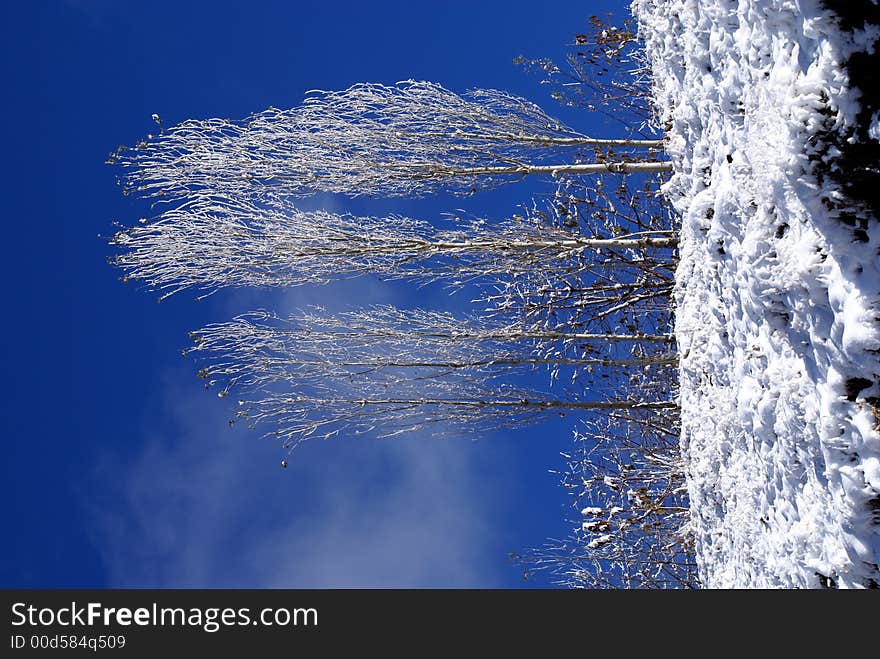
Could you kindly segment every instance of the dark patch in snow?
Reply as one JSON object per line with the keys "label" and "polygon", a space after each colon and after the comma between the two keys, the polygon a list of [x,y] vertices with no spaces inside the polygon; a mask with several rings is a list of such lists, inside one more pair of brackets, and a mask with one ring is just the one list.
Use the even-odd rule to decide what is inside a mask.
{"label": "dark patch in snow", "polygon": [[775,329],[780,330],[786,330],[791,326],[792,314],[788,312],[769,310],[767,317],[768,324]]}
{"label": "dark patch in snow", "polygon": [[869,242],[869,237],[866,231],[862,229],[857,229],[853,231],[853,238],[855,242],[860,242],[865,243]]}
{"label": "dark patch in snow", "polygon": [[818,579],[821,588],[828,589],[837,589],[838,585],[836,581],[833,577],[824,575],[817,571],[815,574]]}
{"label": "dark patch in snow", "polygon": [[869,509],[872,521],[875,524],[880,525],[880,496],[876,496],[868,500],[867,505],[868,509]]}
{"label": "dark patch in snow", "polygon": [[[824,160],[817,162],[816,176],[820,182],[825,175],[838,184],[848,199],[873,215],[877,214],[880,207],[880,143],[868,134],[874,116],[880,109],[880,53],[875,44],[874,53],[862,51],[855,52],[844,64],[851,86],[860,90],[858,124],[855,128],[842,133],[830,129],[818,137],[826,148]],[[833,13],[842,29],[848,31],[864,28],[866,23],[880,26],[880,6],[868,0],[824,0],[822,4]],[[860,242],[867,242],[866,226],[855,232],[855,239]],[[839,154],[832,158],[827,157],[828,152],[837,150]]]}
{"label": "dark patch in snow", "polygon": [[849,401],[855,401],[861,391],[869,387],[873,384],[870,380],[860,377],[853,377],[846,380],[845,387],[846,396]]}
{"label": "dark patch in snow", "polygon": [[843,223],[851,227],[857,227],[864,230],[868,228],[868,223],[865,217],[856,215],[848,212],[842,212],[838,214],[838,219]]}
{"label": "dark patch in snow", "polygon": [[869,0],[823,0],[822,3],[826,8],[834,13],[841,28],[847,31],[862,28],[866,22],[880,25],[880,6]]}

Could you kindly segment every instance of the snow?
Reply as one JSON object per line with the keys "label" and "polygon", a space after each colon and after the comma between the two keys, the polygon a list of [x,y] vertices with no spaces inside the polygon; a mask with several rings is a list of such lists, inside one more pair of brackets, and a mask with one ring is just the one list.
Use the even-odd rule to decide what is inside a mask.
{"label": "snow", "polygon": [[589,544],[588,542],[587,548],[592,550],[597,549],[612,542],[613,538],[611,535],[605,534],[593,539]]}
{"label": "snow", "polygon": [[[686,464],[700,579],[706,587],[863,587],[880,583],[880,439],[876,406],[880,401],[880,313],[880,231],[873,217],[859,237],[835,215],[845,200],[829,178],[820,183],[812,162],[837,156],[835,147],[822,149],[822,131],[845,131],[856,124],[860,92],[850,87],[845,63],[853,51],[869,50],[880,32],[875,25],[843,33],[834,18],[814,0],[635,0],[632,11],[640,23],[655,80],[655,100],[676,170],[664,190],[683,222],[676,290],[682,421],[682,449]],[[880,140],[878,117],[874,115],[869,137]]]}
{"label": "snow", "polygon": [[880,112],[876,112],[872,117],[871,122],[869,129],[869,136],[875,140],[880,141]]}

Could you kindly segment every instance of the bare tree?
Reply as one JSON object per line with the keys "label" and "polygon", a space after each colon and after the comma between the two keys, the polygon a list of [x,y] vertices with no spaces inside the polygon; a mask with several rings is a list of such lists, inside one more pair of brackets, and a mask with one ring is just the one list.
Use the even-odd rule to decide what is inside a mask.
{"label": "bare tree", "polygon": [[[288,110],[270,108],[242,122],[217,119],[185,121],[139,143],[132,149],[121,148],[109,159],[126,167],[125,189],[146,196],[183,199],[198,191],[210,191],[240,198],[272,191],[282,195],[305,196],[321,191],[352,195],[419,196],[440,190],[466,193],[521,179],[527,175],[566,175],[670,171],[671,163],[649,160],[663,140],[597,139],[575,132],[528,101],[496,90],[475,90],[461,97],[435,83],[408,81],[395,85],[359,84],[339,92],[314,91],[302,106]],[[624,158],[611,162],[583,162],[585,150],[610,146],[646,149],[648,158]],[[564,161],[546,162],[552,156],[564,156]]]}
{"label": "bare tree", "polygon": [[653,116],[651,104],[651,68],[644,55],[643,43],[637,32],[637,26],[632,19],[624,19],[617,25],[610,23],[607,17],[589,16],[585,31],[574,36],[563,64],[559,65],[549,58],[530,59],[519,55],[513,63],[523,66],[525,70],[539,73],[543,78],[542,82],[551,88],[551,96],[563,105],[600,113],[629,133],[639,134],[652,124]]}
{"label": "bare tree", "polygon": [[[620,334],[588,334],[492,322],[484,316],[458,317],[450,313],[417,309],[405,310],[388,304],[333,314],[319,307],[283,318],[264,310],[243,314],[228,322],[212,324],[191,333],[195,346],[186,353],[207,353],[222,360],[203,370],[203,377],[222,376],[230,385],[243,383],[250,387],[259,387],[286,379],[326,378],[330,373],[349,379],[367,374],[374,378],[387,375],[395,369],[426,369],[442,374],[461,372],[469,379],[492,379],[492,369],[500,368],[506,373],[514,369],[523,369],[592,366],[624,367],[678,363],[671,349],[672,335]],[[665,354],[630,357],[612,352],[622,345],[627,352],[633,344],[654,343],[666,346]]]}
{"label": "bare tree", "polygon": [[582,349],[586,343],[610,346],[626,343],[653,342],[669,345],[669,336],[576,335],[489,324],[477,318],[459,319],[450,314],[420,310],[407,311],[386,306],[333,315],[319,309],[283,319],[264,312],[246,314],[226,323],[214,324],[192,334],[195,345],[189,352],[212,361],[199,372],[209,385],[220,385],[223,398],[233,389],[256,395],[254,400],[242,401],[240,415],[257,422],[276,424],[275,434],[291,445],[311,436],[326,437],[345,431],[357,434],[373,431],[382,437],[429,428],[436,434],[465,429],[472,432],[530,422],[545,414],[589,410],[662,409],[674,404],[667,401],[630,399],[605,400],[581,388],[560,395],[503,383],[502,377],[539,368],[557,372],[594,367],[622,371],[632,367],[672,365],[677,362],[674,354],[631,359],[615,357],[611,351],[600,357]]}
{"label": "bare tree", "polygon": [[690,513],[683,465],[678,446],[678,409],[671,407],[645,412],[641,410],[612,411],[605,415],[589,417],[585,422],[587,432],[576,432],[574,452],[564,455],[568,466],[562,473],[562,484],[573,496],[573,507],[577,512],[571,537],[563,540],[551,540],[542,547],[514,556],[529,569],[549,571],[558,582],[571,587],[594,588],[692,588],[698,585],[692,537],[689,530]]}
{"label": "bare tree", "polygon": [[[576,515],[571,536],[513,556],[530,571],[546,571],[560,584],[573,587],[602,588],[615,587],[661,588],[698,586],[693,546],[688,524],[690,514],[683,466],[678,446],[679,428],[675,363],[658,363],[624,369],[596,369],[582,380],[590,390],[609,388],[622,398],[637,392],[640,402],[668,402],[668,406],[652,409],[628,407],[585,416],[586,431],[575,434],[575,451],[565,456],[568,468],[561,472],[563,485],[573,496]],[[512,315],[531,327],[564,327],[571,332],[635,333],[661,335],[671,333],[672,321],[675,256],[671,251],[603,249],[591,253],[591,262],[575,270],[550,271],[537,269],[501,283],[496,291],[486,297],[491,314]],[[562,181],[546,211],[553,215],[551,224],[565,226],[581,235],[675,235],[675,220],[655,196],[662,179],[644,179],[636,186],[630,176],[612,185],[605,176],[592,181]],[[668,353],[668,347],[652,342],[633,342],[626,357],[634,361]]]}
{"label": "bare tree", "polygon": [[[502,428],[519,427],[536,422],[550,413],[564,415],[571,412],[625,409],[662,409],[673,405],[667,402],[645,402],[626,400],[589,400],[563,399],[503,385],[497,388],[475,387],[464,390],[457,388],[435,386],[427,391],[420,387],[405,393],[390,395],[367,395],[357,392],[347,396],[335,391],[323,394],[295,394],[269,393],[254,401],[239,401],[242,409],[237,416],[249,419],[253,426],[269,423],[276,428],[270,433],[289,449],[310,438],[326,439],[342,433],[349,435],[371,434],[382,438],[428,430],[434,436],[462,433],[474,436]],[[436,386],[442,381],[431,381]]]}
{"label": "bare tree", "polygon": [[[553,263],[552,267],[535,267],[514,277],[500,279],[495,288],[482,298],[490,313],[519,316],[526,323],[568,327],[582,331],[665,333],[671,331],[672,296],[677,255],[672,249],[634,248],[635,244],[599,245],[579,259]],[[658,191],[663,179],[642,177],[637,183],[632,177],[599,177],[592,183],[567,181],[559,185],[550,202],[533,208],[530,215],[536,221],[587,239],[597,236],[672,238],[677,236],[673,218],[659,201]]]}
{"label": "bare tree", "polygon": [[[130,278],[143,280],[166,296],[189,286],[208,291],[228,286],[295,286],[369,274],[427,282],[442,279],[457,286],[476,279],[502,280],[539,270],[551,272],[576,272],[596,264],[596,250],[607,250],[611,253],[649,253],[670,252],[677,244],[677,238],[671,234],[620,233],[603,236],[582,236],[559,223],[548,222],[546,213],[526,213],[494,224],[481,220],[448,222],[449,229],[439,230],[427,222],[401,216],[363,217],[319,211],[302,211],[275,197],[257,201],[201,195],[163,212],[158,218],[118,232],[110,242],[122,250],[112,260]],[[608,290],[603,295],[625,296],[625,289]],[[597,283],[595,290],[609,286]]]}
{"label": "bare tree", "polygon": [[667,278],[664,272],[657,273],[665,264],[653,255],[640,254],[636,260],[619,251],[609,250],[593,254],[593,263],[584,263],[582,268],[561,273],[552,271],[535,271],[503,281],[494,291],[483,298],[489,305],[488,313],[508,315],[516,314],[529,322],[588,329],[592,331],[657,333],[656,326],[667,325],[668,306],[674,285],[671,275]]}
{"label": "bare tree", "polygon": [[[289,449],[307,439],[349,434],[385,437],[414,432],[472,434],[535,422],[552,414],[586,417],[590,431],[580,435],[565,478],[583,514],[571,539],[532,553],[526,561],[554,572],[570,585],[691,586],[693,570],[687,542],[683,472],[674,447],[678,420],[671,313],[677,234],[670,216],[657,202],[656,192],[671,164],[660,159],[662,139],[591,137],[571,129],[526,100],[492,89],[458,95],[434,83],[409,81],[394,85],[360,84],[338,92],[313,91],[299,108],[269,109],[241,121],[218,119],[185,121],[160,131],[130,149],[121,147],[110,159],[123,167],[124,191],[150,199],[159,214],[113,236],[119,251],[113,259],[128,278],[142,280],[165,296],[190,287],[206,295],[228,286],[297,286],[365,275],[452,285],[479,284],[486,314],[461,318],[447,313],[374,306],[336,315],[317,308],[282,318],[267,312],[250,313],[192,332],[193,347],[184,351],[203,361],[199,375],[222,396],[240,395],[236,417],[266,429]],[[411,198],[440,191],[468,194],[535,175],[555,178],[556,194],[500,221],[448,218],[441,224],[401,216],[365,217],[295,208],[291,199],[320,192]],[[619,65],[632,53],[633,31],[608,29],[598,21],[588,52]],[[645,96],[635,86],[617,88],[628,118],[646,109]],[[571,64],[577,90],[591,86],[580,51]],[[546,388],[520,377],[541,369],[549,375]],[[598,76],[596,89],[606,92],[615,86]],[[553,80],[560,70],[544,68]]]}

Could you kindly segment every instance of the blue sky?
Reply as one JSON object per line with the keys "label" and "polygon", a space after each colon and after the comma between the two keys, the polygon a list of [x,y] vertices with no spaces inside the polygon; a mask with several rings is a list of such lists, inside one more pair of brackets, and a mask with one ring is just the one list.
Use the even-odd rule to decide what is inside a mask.
{"label": "blue sky", "polygon": [[[2,109],[6,152],[3,198],[7,253],[2,261],[4,290],[2,410],[6,448],[3,481],[6,539],[0,550],[0,585],[8,587],[249,587],[422,586],[517,587],[547,583],[523,578],[506,554],[565,534],[566,498],[548,470],[562,466],[557,453],[569,447],[571,426],[558,423],[484,437],[442,440],[420,437],[381,441],[343,439],[301,446],[282,471],[278,446],[243,428],[228,429],[229,403],[203,391],[193,363],[179,356],[190,330],[259,306],[287,310],[316,301],[340,310],[365,301],[413,305],[427,294],[371,280],[283,292],[227,291],[198,303],[186,292],[157,305],[155,295],[122,282],[105,260],[111,251],[97,234],[112,234],[114,219],[129,225],[144,213],[142,204],[121,196],[105,157],[121,143],[131,144],[155,128],[149,117],[156,112],[169,124],[193,117],[242,117],[270,106],[296,106],[308,89],[341,89],[361,80],[388,83],[410,78],[435,81],[459,92],[475,87],[501,88],[530,98],[584,132],[609,133],[585,114],[562,111],[539,85],[510,62],[516,55],[557,57],[591,13],[623,12],[624,2],[561,3],[507,2],[119,2],[112,0],[3,3],[1,24],[6,100]],[[429,219],[457,207],[498,218],[528,200],[529,187],[510,187],[464,201],[450,197],[382,203],[381,208]],[[377,212],[380,202],[317,199],[354,212]],[[459,309],[467,302],[432,289],[430,303]]]}

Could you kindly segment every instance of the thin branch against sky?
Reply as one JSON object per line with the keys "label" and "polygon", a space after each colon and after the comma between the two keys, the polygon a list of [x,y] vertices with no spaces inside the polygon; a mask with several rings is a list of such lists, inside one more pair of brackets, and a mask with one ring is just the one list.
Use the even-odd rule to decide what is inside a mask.
{"label": "thin branch against sky", "polygon": [[121,250],[112,259],[128,277],[143,280],[166,296],[190,287],[209,291],[228,286],[282,287],[325,283],[331,280],[371,274],[393,279],[407,279],[422,283],[445,279],[446,283],[506,279],[543,269],[571,273],[600,263],[599,252],[663,252],[668,256],[677,245],[677,237],[667,234],[622,235],[612,232],[610,220],[604,235],[585,236],[542,213],[527,213],[491,223],[483,220],[448,222],[443,230],[425,221],[397,215],[376,217],[334,213],[322,210],[302,211],[285,200],[272,197],[257,201],[198,193],[190,200],[162,212],[159,216],[118,232],[110,242]]}
{"label": "thin branch against sky", "polygon": [[[203,190],[239,197],[270,193],[307,197],[319,191],[352,195],[417,197],[442,190],[464,193],[495,187],[531,175],[551,176],[670,171],[671,164],[654,159],[662,147],[662,140],[639,140],[590,137],[572,130],[527,100],[496,90],[476,90],[462,97],[434,83],[410,81],[393,86],[363,83],[339,92],[313,92],[301,106],[286,110],[270,108],[239,122],[225,119],[191,120],[166,128],[129,148],[122,147],[109,159],[125,168],[124,188],[141,196],[179,200]],[[610,161],[584,162],[597,148],[641,149],[648,157],[636,162],[629,156]]]}

